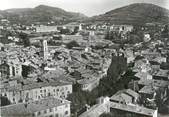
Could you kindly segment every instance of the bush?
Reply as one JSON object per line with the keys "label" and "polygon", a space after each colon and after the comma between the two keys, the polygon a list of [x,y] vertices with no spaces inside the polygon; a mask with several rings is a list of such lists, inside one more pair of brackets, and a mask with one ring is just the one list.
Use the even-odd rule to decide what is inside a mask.
{"label": "bush", "polygon": [[76,41],[72,41],[68,43],[67,42],[66,46],[68,49],[72,49],[74,47],[79,47],[79,45]]}

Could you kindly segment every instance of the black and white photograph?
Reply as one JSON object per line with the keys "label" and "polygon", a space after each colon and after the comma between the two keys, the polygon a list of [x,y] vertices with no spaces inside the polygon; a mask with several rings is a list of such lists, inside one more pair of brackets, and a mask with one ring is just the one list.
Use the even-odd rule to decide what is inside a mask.
{"label": "black and white photograph", "polygon": [[169,117],[169,0],[0,0],[0,117]]}

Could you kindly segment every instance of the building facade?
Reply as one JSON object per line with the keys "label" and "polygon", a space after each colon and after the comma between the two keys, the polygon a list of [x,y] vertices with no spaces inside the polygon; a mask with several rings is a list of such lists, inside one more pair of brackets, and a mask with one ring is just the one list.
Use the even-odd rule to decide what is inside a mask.
{"label": "building facade", "polygon": [[13,105],[14,104],[28,102],[32,101],[36,101],[40,99],[43,99],[47,97],[52,96],[58,98],[66,99],[68,95],[72,93],[72,84],[67,84],[59,83],[61,84],[55,83],[50,84],[50,83],[45,84],[35,83],[37,84],[32,84],[24,86],[18,85],[13,86],[9,86],[5,88],[1,88],[1,95],[7,97]]}

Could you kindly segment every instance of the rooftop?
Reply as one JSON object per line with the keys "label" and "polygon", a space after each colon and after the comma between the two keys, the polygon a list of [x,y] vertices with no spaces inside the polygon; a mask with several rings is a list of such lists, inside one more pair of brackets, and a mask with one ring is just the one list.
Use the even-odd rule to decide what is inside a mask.
{"label": "rooftop", "polygon": [[11,86],[7,85],[2,87],[4,88],[1,88],[1,90],[6,89],[8,91],[21,91],[34,89],[42,87],[55,86],[71,85],[72,85],[72,82],[67,80],[68,81],[60,80],[55,81],[57,80],[48,79],[48,83],[46,80],[46,82],[42,82],[36,83],[38,82],[31,83],[33,82],[24,85],[18,84],[14,86]]}
{"label": "rooftop", "polygon": [[169,81],[160,80],[156,80],[153,79],[149,80],[139,80],[138,84],[144,85],[147,86],[152,85],[158,87],[168,87],[169,83]]}
{"label": "rooftop", "polygon": [[143,107],[135,105],[126,105],[118,103],[112,102],[110,104],[110,108],[116,109],[124,111],[126,111],[138,114],[150,116],[154,116],[152,115],[157,111],[155,110],[154,110]]}
{"label": "rooftop", "polygon": [[16,115],[17,116],[21,116],[21,115],[23,116],[33,114],[34,112],[38,112],[39,111],[48,109],[60,106],[66,104],[70,104],[70,102],[66,100],[62,100],[57,98],[50,97],[48,98],[37,101],[29,103],[16,104],[3,107],[0,108],[1,112],[1,114],[7,116],[12,115],[12,116]]}
{"label": "rooftop", "polygon": [[144,86],[143,88],[139,90],[139,93],[150,94],[151,94],[155,93],[158,88],[159,87],[149,86]]}
{"label": "rooftop", "polygon": [[[116,94],[115,94],[111,97],[110,100],[118,101],[118,102],[121,102],[124,101],[124,100],[127,101],[127,98],[129,101],[130,99],[128,99],[130,96],[131,98],[138,98],[139,97],[139,94],[134,91],[130,89],[124,89],[124,90],[121,90],[117,92]],[[132,101],[132,100],[131,101]]]}
{"label": "rooftop", "polygon": [[168,77],[169,79],[169,70],[164,70],[160,69],[160,70],[154,73],[153,75],[155,76]]}
{"label": "rooftop", "polygon": [[135,77],[137,77],[144,80],[145,78],[146,80],[148,76],[149,76],[151,75],[147,72],[137,72],[135,75]]}
{"label": "rooftop", "polygon": [[95,82],[99,82],[99,77],[98,79],[96,78],[86,78],[84,79],[76,81],[80,84],[89,84]]}
{"label": "rooftop", "polygon": [[87,111],[81,114],[79,117],[98,117],[103,113],[108,111],[108,104],[103,104],[105,103],[101,104],[97,104],[93,106]]}

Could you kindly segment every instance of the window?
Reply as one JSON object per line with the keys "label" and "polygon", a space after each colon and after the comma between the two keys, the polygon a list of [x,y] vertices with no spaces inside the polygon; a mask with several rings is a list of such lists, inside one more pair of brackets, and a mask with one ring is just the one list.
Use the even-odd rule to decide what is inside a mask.
{"label": "window", "polygon": [[47,112],[47,110],[44,110],[45,115]]}
{"label": "window", "polygon": [[38,114],[39,115],[42,113],[39,111]]}
{"label": "window", "polygon": [[65,115],[69,114],[68,113],[68,111],[65,111]]}
{"label": "window", "polygon": [[12,73],[14,77],[15,75],[15,67],[12,67]]}
{"label": "window", "polygon": [[52,112],[52,108],[51,107],[49,111]]}

